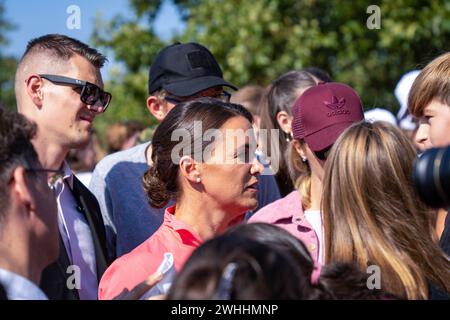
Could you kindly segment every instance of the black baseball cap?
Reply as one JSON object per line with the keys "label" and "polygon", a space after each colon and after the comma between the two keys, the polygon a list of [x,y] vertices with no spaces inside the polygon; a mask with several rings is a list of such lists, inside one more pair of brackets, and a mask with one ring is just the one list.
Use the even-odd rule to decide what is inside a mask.
{"label": "black baseball cap", "polygon": [[150,94],[162,88],[174,95],[182,97],[190,96],[212,87],[219,86],[227,86],[237,91],[236,87],[223,79],[223,75],[220,67],[211,52],[203,46],[197,43],[188,43],[184,44],[176,43],[162,49],[158,54],[150,68],[148,89]]}

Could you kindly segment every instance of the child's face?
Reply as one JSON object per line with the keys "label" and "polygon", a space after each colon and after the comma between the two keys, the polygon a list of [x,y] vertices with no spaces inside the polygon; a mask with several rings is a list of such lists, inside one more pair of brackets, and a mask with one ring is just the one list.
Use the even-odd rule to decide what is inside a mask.
{"label": "child's face", "polygon": [[416,142],[422,144],[427,148],[436,147],[444,147],[450,145],[450,106],[434,98],[424,109],[422,117],[420,119],[419,127],[416,134]]}

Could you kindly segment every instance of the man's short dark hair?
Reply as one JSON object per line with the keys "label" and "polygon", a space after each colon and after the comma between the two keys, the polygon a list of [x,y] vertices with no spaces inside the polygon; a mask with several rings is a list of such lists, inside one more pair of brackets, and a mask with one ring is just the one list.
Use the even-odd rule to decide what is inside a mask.
{"label": "man's short dark hair", "polygon": [[15,112],[8,111],[0,105],[0,223],[9,204],[9,184],[12,172],[16,167],[21,166],[26,168],[35,167],[38,162],[38,156],[30,140],[36,135],[36,125],[27,120],[23,115]]}
{"label": "man's short dark hair", "polygon": [[49,34],[30,40],[28,44],[22,59],[31,53],[43,51],[47,50],[53,53],[55,56],[64,60],[69,60],[75,53],[85,58],[93,65],[98,68],[101,68],[107,60],[107,58],[95,49],[78,40],[64,35],[56,34]]}

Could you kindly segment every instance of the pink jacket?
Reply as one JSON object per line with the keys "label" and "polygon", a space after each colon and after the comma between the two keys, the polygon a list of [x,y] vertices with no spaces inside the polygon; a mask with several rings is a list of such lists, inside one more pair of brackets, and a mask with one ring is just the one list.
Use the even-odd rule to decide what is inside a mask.
{"label": "pink jacket", "polygon": [[[286,230],[304,243],[308,249],[316,264],[316,268],[321,269],[318,262],[319,240],[316,233],[311,225],[307,220],[304,213],[299,192],[295,190],[283,198],[276,201],[258,210],[248,221],[249,223],[262,222],[276,225]],[[319,274],[315,274],[312,278],[316,278]]]}

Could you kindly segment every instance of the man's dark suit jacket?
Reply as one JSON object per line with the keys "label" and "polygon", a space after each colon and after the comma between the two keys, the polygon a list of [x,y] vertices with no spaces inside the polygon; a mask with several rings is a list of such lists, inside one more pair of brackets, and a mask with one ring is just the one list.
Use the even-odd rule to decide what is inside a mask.
{"label": "man's dark suit jacket", "polygon": [[0,300],[8,300],[6,292],[3,286],[2,285],[1,283],[0,286]]}
{"label": "man's dark suit jacket", "polygon": [[[73,183],[73,188],[72,192],[80,210],[79,211],[85,216],[91,231],[95,251],[98,281],[100,281],[101,277],[108,266],[113,261],[114,257],[108,257],[108,252],[106,246],[106,242],[105,229],[98,202],[94,195],[74,176]],[[73,274],[67,273],[67,269],[71,264],[66,251],[65,246],[60,235],[60,254],[56,262],[50,265],[43,271],[40,284],[41,288],[50,300],[79,300],[79,295],[77,289],[69,289],[67,285],[67,279]]]}

